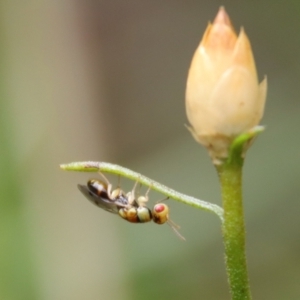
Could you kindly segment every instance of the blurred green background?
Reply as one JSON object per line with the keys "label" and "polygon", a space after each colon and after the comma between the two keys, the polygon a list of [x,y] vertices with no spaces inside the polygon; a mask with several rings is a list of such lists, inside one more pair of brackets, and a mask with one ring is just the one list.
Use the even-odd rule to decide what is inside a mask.
{"label": "blurred green background", "polygon": [[[188,240],[182,243],[169,227],[152,224],[131,224],[90,204],[77,190],[76,183],[86,183],[92,174],[62,172],[57,165],[61,163],[89,160],[112,162],[133,169],[180,191],[217,204],[221,203],[217,176],[205,150],[196,144],[184,126],[187,122],[184,104],[185,82],[190,61],[209,20],[213,20],[220,5],[225,5],[236,29],[244,27],[251,41],[257,64],[260,80],[267,74],[269,87],[265,116],[262,123],[267,127],[248,153],[244,173],[245,214],[247,230],[247,253],[253,299],[300,299],[300,210],[299,191],[300,59],[300,1],[221,1],[160,0],[30,1],[1,1],[0,159],[0,300],[100,299],[104,300],[151,299],[230,299],[225,271],[219,219],[215,216],[170,200],[172,220],[181,225],[181,232]],[[128,191],[134,184],[124,179],[120,184]],[[152,204],[164,196],[150,192]],[[112,183],[117,184],[117,178],[110,177]]]}

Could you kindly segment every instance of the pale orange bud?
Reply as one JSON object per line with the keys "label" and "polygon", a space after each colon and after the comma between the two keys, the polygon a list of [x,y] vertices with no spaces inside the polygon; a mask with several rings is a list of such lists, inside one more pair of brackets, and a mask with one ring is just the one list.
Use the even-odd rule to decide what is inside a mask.
{"label": "pale orange bud", "polygon": [[228,15],[223,7],[221,7],[213,23],[209,24],[197,49],[192,60],[187,80],[186,97],[186,108],[189,121],[192,127],[190,129],[197,141],[207,147],[213,160],[217,163],[219,159],[227,157],[229,147],[234,138],[243,133],[247,132],[259,123],[263,115],[264,108],[267,90],[267,84],[266,77],[259,85],[257,76],[255,64],[249,40],[242,28],[238,36],[237,36],[232,26]]}

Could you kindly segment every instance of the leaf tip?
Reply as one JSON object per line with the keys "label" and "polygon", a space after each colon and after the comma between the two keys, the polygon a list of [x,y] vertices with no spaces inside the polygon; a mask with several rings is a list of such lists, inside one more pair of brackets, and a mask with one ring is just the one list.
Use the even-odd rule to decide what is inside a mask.
{"label": "leaf tip", "polygon": [[66,164],[61,164],[59,165],[60,169],[64,170],[68,170],[68,165]]}

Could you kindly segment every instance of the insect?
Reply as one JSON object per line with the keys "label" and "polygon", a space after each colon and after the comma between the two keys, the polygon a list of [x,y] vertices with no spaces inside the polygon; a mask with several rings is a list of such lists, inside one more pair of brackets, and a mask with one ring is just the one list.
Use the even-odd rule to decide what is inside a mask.
{"label": "insect", "polygon": [[169,207],[163,203],[156,203],[151,211],[146,205],[150,188],[149,188],[144,196],[135,197],[135,190],[138,182],[136,182],[132,190],[126,194],[119,187],[113,190],[112,191],[112,186],[103,174],[101,174],[106,182],[96,179],[92,179],[87,182],[87,185],[82,185],[78,184],[79,189],[87,199],[99,207],[105,210],[118,215],[129,222],[136,223],[144,223],[149,222],[152,220],[157,224],[161,224],[168,223],[174,231],[181,239],[186,240],[178,231],[179,227],[169,219]]}

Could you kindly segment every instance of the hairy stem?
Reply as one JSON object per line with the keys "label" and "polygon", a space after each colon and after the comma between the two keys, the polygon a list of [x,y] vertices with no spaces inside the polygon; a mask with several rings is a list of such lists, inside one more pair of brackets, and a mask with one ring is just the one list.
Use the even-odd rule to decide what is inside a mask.
{"label": "hairy stem", "polygon": [[254,137],[262,131],[263,127],[256,127],[254,130],[235,139],[235,140],[231,146],[227,160],[222,164],[216,167],[220,180],[224,213],[224,221],[222,225],[223,239],[225,247],[225,260],[232,300],[251,300],[251,296],[247,268],[245,249],[245,230],[242,193],[242,171],[244,159],[243,158],[246,151]]}
{"label": "hairy stem", "polygon": [[222,187],[222,194],[224,213],[224,220],[222,228],[225,248],[225,254],[227,271],[229,279],[230,288],[232,295],[232,300],[249,300],[251,299],[247,269],[245,250],[245,230],[242,200],[242,171],[241,167],[234,165],[226,165],[219,169],[220,180]]}
{"label": "hairy stem", "polygon": [[137,181],[142,184],[149,187],[154,190],[163,194],[166,196],[183,203],[190,205],[194,207],[214,213],[219,216],[220,219],[223,220],[223,209],[217,205],[180,193],[153,180],[145,176],[131,170],[114,164],[102,162],[74,162],[76,163],[64,164],[60,165],[61,169],[70,171],[93,172],[105,172],[118,175]]}

